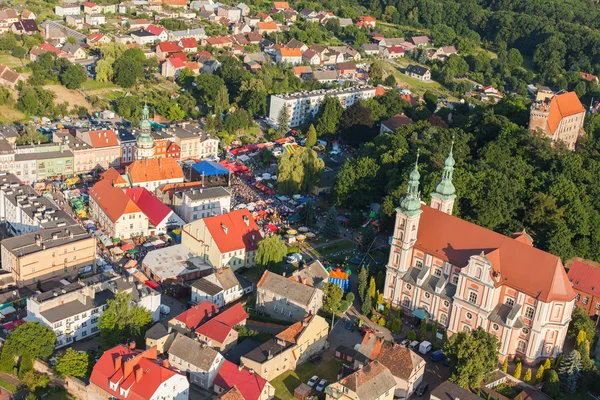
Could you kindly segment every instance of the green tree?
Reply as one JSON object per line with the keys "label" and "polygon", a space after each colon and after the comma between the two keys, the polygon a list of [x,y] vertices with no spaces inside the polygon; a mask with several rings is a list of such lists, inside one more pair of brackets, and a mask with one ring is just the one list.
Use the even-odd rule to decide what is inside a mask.
{"label": "green tree", "polygon": [[346,312],[352,305],[354,301],[355,297],[354,293],[350,292],[348,292],[345,297],[345,298],[341,303],[339,310],[342,312]]}
{"label": "green tree", "polygon": [[397,82],[395,77],[391,74],[390,74],[385,78],[384,83],[384,85],[392,88],[396,86]]}
{"label": "green tree", "polygon": [[413,330],[412,330],[407,333],[407,339],[412,342],[413,340],[414,342],[417,338],[417,335],[415,331]]}
{"label": "green tree", "polygon": [[502,364],[501,371],[505,373],[509,372],[508,371],[508,359],[506,356]]}
{"label": "green tree", "polygon": [[375,83],[381,82],[383,80],[384,70],[384,65],[383,61],[377,60],[372,63],[369,69],[369,76],[374,82]]}
{"label": "green tree", "polygon": [[33,368],[33,361],[37,358],[44,360],[48,359],[54,350],[56,339],[56,334],[48,327],[37,322],[28,322],[19,326],[8,335],[4,343],[0,357],[0,369],[7,373],[13,373],[16,367],[15,359],[20,357],[19,374],[25,373],[29,371]]}
{"label": "green tree", "polygon": [[523,380],[526,383],[531,384],[532,376],[532,372],[531,368],[528,368],[525,373]]}
{"label": "green tree", "polygon": [[573,310],[567,334],[570,337],[576,338],[580,331],[585,331],[585,336],[588,340],[593,341],[596,334],[595,325],[587,313],[582,307],[577,307]]}
{"label": "green tree", "polygon": [[292,154],[287,152],[279,159],[277,179],[279,192],[283,194],[290,195],[308,191],[320,181],[324,168],[324,161],[316,156],[316,152],[309,148],[301,148]]}
{"label": "green tree", "polygon": [[366,296],[362,304],[361,310],[362,312],[365,316],[368,316],[371,312],[372,305],[371,296]]}
{"label": "green tree", "polygon": [[556,371],[550,370],[545,374],[544,383],[542,391],[547,394],[550,398],[555,399],[559,398],[561,387],[559,377]]}
{"label": "green tree", "polygon": [[374,277],[372,275],[369,282],[369,291],[368,293],[371,298],[371,299],[375,299],[376,293],[376,282]]}
{"label": "green tree", "polygon": [[[577,390],[582,369],[583,368],[580,355],[577,350],[573,350],[565,357],[564,357],[561,363],[558,367],[558,375],[560,383],[560,391],[567,393],[575,393]],[[551,370],[548,375],[552,372]]]}
{"label": "green tree", "polygon": [[213,109],[215,114],[221,115],[228,110],[230,106],[229,99],[229,94],[226,86],[220,86],[215,96],[214,107]]}
{"label": "green tree", "polygon": [[320,106],[315,118],[316,124],[316,131],[318,136],[329,135],[334,135],[337,131],[338,125],[342,117],[343,109],[338,98],[330,96],[325,96]]}
{"label": "green tree", "polygon": [[263,239],[258,242],[258,248],[256,258],[256,262],[261,271],[268,270],[275,272],[280,272],[283,262],[287,255],[287,247],[280,236],[274,235]]}
{"label": "green tree", "polygon": [[314,204],[312,200],[308,200],[300,209],[299,212],[306,226],[311,226],[315,224],[317,220],[316,216],[316,212]]}
{"label": "green tree", "polygon": [[249,127],[252,125],[252,121],[251,117],[247,111],[241,108],[239,108],[234,111],[226,116],[224,120],[223,127],[230,133],[234,133],[240,131]]}
{"label": "green tree", "polygon": [[584,371],[588,371],[592,370],[594,365],[594,361],[590,358],[590,344],[588,340],[586,339],[579,345],[575,348],[579,351],[581,358],[582,366],[582,370]]}
{"label": "green tree", "polygon": [[329,238],[337,238],[340,234],[338,215],[336,209],[333,205],[328,212],[326,218],[324,225],[322,229],[322,233]]}
{"label": "green tree", "polygon": [[455,39],[457,35],[454,30],[450,27],[444,24],[436,24],[432,30],[431,35],[434,42],[438,46],[447,46],[451,44]]}
{"label": "green tree", "polygon": [[308,129],[306,136],[306,140],[305,147],[310,148],[312,148],[315,144],[316,146],[317,138],[317,134],[315,128],[313,124],[311,124]]}
{"label": "green tree", "polygon": [[517,363],[517,364],[514,371],[513,375],[515,378],[520,380],[521,379],[522,371],[522,363]]}
{"label": "green tree", "polygon": [[577,335],[576,340],[576,347],[579,347],[586,339],[586,333],[584,330],[580,330]]}
{"label": "green tree", "polygon": [[344,293],[341,287],[333,283],[327,282],[323,286],[324,299],[323,300],[323,307],[326,311],[334,313],[340,308],[342,300]]}
{"label": "green tree", "polygon": [[426,339],[427,329],[427,327],[428,323],[426,318],[423,318],[421,321],[419,332],[419,339],[423,341],[424,340]]}
{"label": "green tree", "polygon": [[97,62],[95,72],[96,70],[96,80],[99,82],[108,82],[112,80],[114,72],[113,67],[114,59],[103,59]]}
{"label": "green tree", "polygon": [[78,89],[81,85],[81,84],[87,80],[87,73],[81,65],[72,63],[61,73],[60,78],[61,83],[68,89]]}
{"label": "green tree", "polygon": [[361,302],[364,302],[366,293],[368,276],[368,272],[364,265],[362,266],[359,272],[358,277],[358,291]]}
{"label": "green tree", "polygon": [[282,107],[278,115],[277,120],[277,133],[282,137],[288,132],[289,128],[289,116],[288,112],[285,107]]}
{"label": "green tree", "polygon": [[148,310],[141,306],[132,304],[131,294],[124,292],[118,292],[113,299],[107,301],[107,307],[100,318],[99,322],[100,334],[100,347],[103,349],[109,349],[120,343],[123,343],[130,339],[136,339],[143,333],[145,328],[152,322],[152,316]]}
{"label": "green tree", "polygon": [[474,387],[478,386],[486,374],[494,370],[496,367],[499,345],[498,339],[493,335],[486,332],[481,328],[478,328],[471,332],[460,332],[453,335],[444,347],[444,353],[450,360],[453,366],[451,380],[456,384],[466,389],[470,387]]}
{"label": "green tree", "polygon": [[541,383],[544,380],[545,372],[546,371],[544,365],[541,365],[538,370],[536,374],[534,383],[537,384]]}
{"label": "green tree", "polygon": [[136,85],[138,80],[143,76],[143,63],[141,63],[136,59],[123,55],[115,61],[113,68],[113,74],[115,83],[124,88],[130,88]]}
{"label": "green tree", "polygon": [[361,235],[359,248],[361,252],[366,252],[370,250],[376,238],[376,233],[374,228],[370,225],[368,225]]}
{"label": "green tree", "polygon": [[77,377],[84,377],[87,375],[89,358],[87,353],[81,353],[76,351],[69,347],[65,353],[57,358],[55,368],[59,375],[63,377],[69,375]]}
{"label": "green tree", "polygon": [[39,388],[43,389],[47,387],[50,382],[50,377],[45,374],[38,373],[32,370],[27,371],[27,372],[20,375],[20,379],[22,383],[26,386],[31,393],[33,393]]}
{"label": "green tree", "polygon": [[23,58],[26,56],[27,52],[27,51],[24,47],[20,46],[17,46],[12,50],[11,55],[17,58]]}
{"label": "green tree", "polygon": [[170,121],[176,121],[181,120],[185,117],[185,113],[180,107],[178,104],[175,104],[171,106],[167,115],[167,119]]}

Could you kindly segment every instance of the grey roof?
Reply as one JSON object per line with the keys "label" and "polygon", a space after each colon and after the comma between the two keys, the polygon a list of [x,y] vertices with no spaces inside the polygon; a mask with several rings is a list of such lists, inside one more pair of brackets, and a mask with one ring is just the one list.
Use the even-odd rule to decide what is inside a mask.
{"label": "grey roof", "polygon": [[392,373],[387,368],[377,361],[375,361],[366,365],[361,369],[342,379],[341,383],[357,394],[360,400],[376,400],[386,392],[392,389],[396,386],[396,381]]}
{"label": "grey roof", "polygon": [[[520,312],[521,305],[517,304],[511,306],[507,304],[497,304],[490,314],[488,318],[491,321],[501,325],[506,326],[517,328],[521,328],[524,326],[522,320],[518,316]],[[509,320],[515,320],[514,324],[510,324]]]}
{"label": "grey roof", "polygon": [[476,394],[464,389],[457,385],[447,380],[441,383],[441,384],[431,391],[431,399],[435,398],[441,400],[453,400],[457,399],[464,400],[480,400],[480,397],[476,395]]}
{"label": "grey roof", "polygon": [[4,153],[5,154],[10,153],[14,153],[14,150],[12,146],[5,138],[1,137],[0,138],[0,153]]}
{"label": "grey roof", "polygon": [[17,130],[15,127],[6,125],[0,125],[0,135],[6,138],[17,138],[19,135]]}
{"label": "grey roof", "polygon": [[[43,250],[61,246],[90,238],[89,234],[79,225],[73,225],[63,228],[52,228],[40,230],[2,240],[2,246],[7,250],[16,256],[22,256],[35,253]],[[41,239],[38,246],[37,239]]]}
{"label": "grey roof", "polygon": [[360,47],[365,51],[379,51],[380,49],[378,44],[377,44],[365,43],[367,44],[364,44]]}
{"label": "grey roof", "polygon": [[214,296],[218,294],[224,290],[220,287],[204,278],[200,278],[199,280],[195,281],[192,285],[192,287],[198,289],[200,292],[205,293],[210,296]]}
{"label": "grey roof", "polygon": [[410,65],[405,69],[409,72],[417,74],[422,76],[426,74],[428,70],[427,68],[417,65]]}
{"label": "grey roof", "polygon": [[87,36],[77,31],[67,27],[58,22],[54,21],[46,20],[41,25],[42,28],[46,29],[59,30],[63,32],[66,36],[70,36],[75,38],[78,42],[82,42],[86,40]]}
{"label": "grey roof", "polygon": [[257,287],[262,290],[267,290],[273,293],[277,294],[298,304],[304,305],[308,305],[314,294],[317,289],[291,280],[266,270]]}
{"label": "grey roof", "polygon": [[173,37],[182,38],[196,36],[206,35],[205,30],[202,28],[197,28],[193,29],[185,30],[172,31],[168,33]]}
{"label": "grey roof", "polygon": [[61,49],[61,50],[71,54],[73,54],[82,47],[77,44],[67,43],[66,44],[65,43]]}
{"label": "grey roof", "polygon": [[190,199],[191,201],[195,201],[213,199],[225,197],[230,197],[231,193],[226,189],[222,187],[218,186],[219,187],[199,188],[195,188],[176,194],[177,195],[184,195]]}
{"label": "grey roof", "polygon": [[258,363],[263,363],[269,360],[270,358],[275,356],[285,351],[295,345],[289,342],[273,339],[271,339],[256,348],[245,354],[243,357]]}
{"label": "grey roof", "polygon": [[292,275],[292,277],[297,278],[298,281],[314,287],[321,287],[323,283],[327,281],[329,277],[329,273],[318,259],[302,269],[295,271]]}
{"label": "grey roof", "polygon": [[335,71],[328,70],[326,71],[313,71],[312,76],[313,79],[318,81],[325,80],[337,80],[338,78],[338,73]]}
{"label": "grey roof", "polygon": [[56,132],[52,134],[54,139],[61,139],[57,141],[59,143],[68,145],[71,150],[75,152],[81,150],[89,150],[93,147],[79,138],[67,132]]}
{"label": "grey roof", "polygon": [[216,272],[215,275],[216,278],[220,284],[220,285],[224,290],[228,290],[237,286],[241,286],[236,276],[231,268],[227,268]]}
{"label": "grey roof", "polygon": [[236,276],[239,282],[243,289],[252,288],[253,288],[254,284],[254,283],[249,280],[238,274],[236,274]]}
{"label": "grey roof", "polygon": [[52,323],[65,319],[74,315],[79,314],[97,307],[94,303],[90,298],[86,297],[86,302],[84,303],[78,300],[76,300],[60,305],[60,307],[54,307],[45,311],[42,311],[41,314],[45,319]]}
{"label": "grey roof", "polygon": [[130,33],[131,36],[144,37],[157,36],[143,29],[141,29]]}
{"label": "grey roof", "polygon": [[156,340],[160,339],[164,337],[169,333],[166,326],[162,323],[161,322],[157,322],[157,323],[147,330],[145,334],[145,338],[148,339]]}
{"label": "grey roof", "polygon": [[181,334],[177,334],[169,349],[168,353],[185,361],[197,367],[202,371],[209,371],[219,353],[205,343],[202,343]]}
{"label": "grey roof", "polygon": [[224,355],[224,358],[233,363],[239,365],[241,356],[246,354],[259,347],[262,343],[252,339],[248,338],[239,343]]}
{"label": "grey roof", "polygon": [[154,273],[162,280],[177,277],[198,269],[202,270],[211,268],[207,263],[199,261],[200,257],[195,256],[188,248],[181,244],[170,246],[159,249],[153,250],[147,253],[143,260],[143,265]]}
{"label": "grey roof", "polygon": [[65,150],[63,151],[52,151],[32,153],[15,154],[15,161],[41,160],[50,159],[62,158],[73,157],[73,153],[69,150]]}

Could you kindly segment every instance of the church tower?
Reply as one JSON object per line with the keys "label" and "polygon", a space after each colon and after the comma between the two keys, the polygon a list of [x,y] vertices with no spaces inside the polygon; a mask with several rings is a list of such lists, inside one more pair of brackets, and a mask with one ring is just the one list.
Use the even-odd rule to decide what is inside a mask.
{"label": "church tower", "polygon": [[408,186],[406,194],[400,200],[400,205],[396,210],[396,219],[388,263],[386,267],[386,279],[384,295],[384,299],[393,301],[393,305],[399,305],[401,290],[401,278],[408,270],[411,266],[413,247],[416,242],[420,218],[420,214],[422,213],[419,187],[420,181],[420,175],[418,169],[418,159],[419,155],[417,153],[417,159],[414,167],[409,176]]}
{"label": "church tower", "polygon": [[453,143],[452,143],[449,154],[446,158],[441,180],[437,185],[434,192],[431,195],[431,207],[446,213],[452,215],[454,203],[456,198],[455,189],[452,180],[455,161],[453,157]]}
{"label": "church tower", "polygon": [[137,137],[136,144],[136,160],[153,159],[155,155],[155,149],[154,142],[153,138],[151,134],[151,127],[149,119],[149,109],[145,103],[142,113],[142,119],[139,127],[140,131]]}

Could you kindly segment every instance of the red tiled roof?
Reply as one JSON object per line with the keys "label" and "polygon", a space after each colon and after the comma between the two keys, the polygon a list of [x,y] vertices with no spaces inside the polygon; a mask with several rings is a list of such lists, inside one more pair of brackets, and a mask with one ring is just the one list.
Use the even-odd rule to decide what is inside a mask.
{"label": "red tiled roof", "polygon": [[[221,253],[225,253],[244,248],[247,250],[256,250],[258,242],[262,238],[258,226],[250,213],[247,209],[243,209],[216,216],[204,218],[204,222],[211,235],[214,242],[217,246]],[[224,227],[226,227],[227,233],[225,233]]]}
{"label": "red tiled roof", "polygon": [[299,321],[290,326],[283,331],[276,335],[276,338],[292,343],[296,343],[298,338],[305,328],[304,324],[310,322],[313,316],[309,316],[300,321]]}
{"label": "red tiled roof", "polygon": [[233,328],[221,322],[211,319],[196,329],[196,333],[198,334],[214,340],[220,343],[224,343],[232,329]]}
{"label": "red tiled roof", "polygon": [[153,25],[148,25],[145,30],[150,33],[156,36],[158,36],[164,32],[164,29],[161,27]]}
{"label": "red tiled roof", "polygon": [[132,183],[134,183],[172,179],[183,179],[184,177],[181,166],[173,158],[158,158],[160,159],[137,160],[127,167],[127,172]]}
{"label": "red tiled roof", "polygon": [[182,38],[181,41],[183,48],[197,48],[198,46],[196,39],[192,38]]}
{"label": "red tiled roof", "polygon": [[179,52],[183,50],[183,48],[178,45],[177,42],[171,41],[166,41],[168,42],[163,42],[159,43],[157,47],[161,52],[166,53],[172,53]]}
{"label": "red tiled roof", "polygon": [[173,65],[173,67],[177,69],[186,67],[185,66],[185,61],[177,57],[171,57],[166,60],[169,62]]}
{"label": "red tiled roof", "polygon": [[403,54],[405,51],[403,47],[401,46],[392,46],[387,48],[388,52],[394,54]]}
{"label": "red tiled roof", "polygon": [[187,0],[163,0],[163,4],[173,6],[187,7]]}
{"label": "red tiled roof", "polygon": [[290,9],[289,2],[274,2],[273,4],[274,8],[281,9]]}
{"label": "red tiled roof", "polygon": [[598,78],[598,77],[592,74],[587,73],[583,72],[580,72],[580,74],[581,78],[582,78],[589,81],[597,80]]}
{"label": "red tiled roof", "polygon": [[92,42],[96,42],[103,38],[104,36],[105,35],[99,32],[98,33],[94,33],[87,36],[87,40]]}
{"label": "red tiled roof", "polygon": [[280,48],[279,50],[281,54],[282,57],[301,57],[302,53],[300,48]]}
{"label": "red tiled roof", "polygon": [[118,136],[114,130],[98,130],[96,131],[92,131],[88,132],[92,146],[95,148],[100,148],[120,146]]}
{"label": "red tiled roof", "polygon": [[85,2],[84,5],[84,7],[93,8],[99,6],[95,3],[91,2]]}
{"label": "red tiled roof", "polygon": [[232,362],[225,360],[213,382],[220,387],[227,390],[234,386],[238,389],[246,400],[258,400],[264,388],[268,382],[263,378],[245,368],[240,368]]}
{"label": "red tiled roof", "polygon": [[163,203],[145,188],[141,187],[129,188],[125,190],[126,195],[133,201],[148,218],[149,222],[156,227],[166,218],[171,214],[171,209]]}
{"label": "red tiled roof", "polygon": [[184,323],[188,329],[193,330],[197,328],[202,322],[208,319],[213,317],[218,311],[218,307],[214,304],[207,301],[203,301],[203,302],[195,305],[189,309],[178,315],[174,318],[177,320]]}
{"label": "red tiled roof", "polygon": [[52,52],[58,55],[62,54],[61,53],[61,51],[55,47],[49,44],[45,43],[44,43],[39,46],[39,47],[44,50],[47,51]]}
{"label": "red tiled roof", "polygon": [[600,268],[596,266],[588,264],[585,261],[575,260],[572,264],[568,272],[568,277],[574,288],[575,289],[588,294],[598,296],[600,293]]}
{"label": "red tiled roof", "polygon": [[277,30],[277,24],[274,22],[258,22],[258,24],[257,25],[259,30]]}
{"label": "red tiled roof", "polygon": [[91,197],[113,222],[116,222],[122,215],[131,213],[142,212],[138,206],[126,195],[122,189],[114,187],[111,181],[104,179],[95,184],[88,192]]}
{"label": "red tiled roof", "polygon": [[497,286],[505,285],[523,292],[544,302],[554,301],[571,301],[575,295],[559,257],[535,248],[516,240],[432,208],[422,204],[416,248],[450,262],[455,266],[462,267],[466,266],[471,256],[483,253],[492,262],[492,270],[501,274]]}
{"label": "red tiled roof", "polygon": [[[133,350],[121,345],[104,352],[94,367],[89,381],[117,398],[123,398],[119,390],[115,391],[110,388],[110,382],[118,382],[120,386],[129,390],[128,399],[150,399],[161,385],[169,379],[178,373],[161,365],[156,358],[156,346],[142,352]],[[136,379],[137,374],[142,375]]]}
{"label": "red tiled roof", "polygon": [[552,133],[554,133],[558,127],[562,118],[585,112],[585,110],[575,92],[567,92],[554,95],[550,102],[550,111],[548,117],[548,125]]}
{"label": "red tiled roof", "polygon": [[107,180],[112,183],[118,185],[123,184],[127,184],[127,182],[122,176],[116,169],[111,167],[103,173],[101,175],[101,180]]}
{"label": "red tiled roof", "polygon": [[221,400],[245,400],[244,396],[242,394],[237,388],[238,387],[234,386],[233,387],[226,391],[220,394],[217,398]]}
{"label": "red tiled roof", "polygon": [[412,119],[407,116],[403,113],[401,114],[397,114],[390,118],[381,122],[384,125],[390,129],[395,132],[397,128],[403,125],[409,125],[413,123]]}
{"label": "red tiled roof", "polygon": [[237,325],[249,317],[243,307],[241,303],[236,303],[236,304],[220,313],[215,317],[213,319],[231,327],[233,327]]}

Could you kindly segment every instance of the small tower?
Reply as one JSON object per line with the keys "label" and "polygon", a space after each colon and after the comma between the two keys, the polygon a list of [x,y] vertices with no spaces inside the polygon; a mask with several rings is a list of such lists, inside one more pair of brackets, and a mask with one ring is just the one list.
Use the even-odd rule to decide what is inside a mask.
{"label": "small tower", "polygon": [[416,242],[420,217],[422,212],[419,185],[420,175],[418,169],[418,153],[415,165],[409,176],[408,186],[406,194],[400,198],[400,205],[396,210],[396,219],[387,268],[386,275],[385,291],[384,296],[387,300],[393,301],[395,305],[399,305],[401,290],[401,278],[408,270],[411,266],[413,247]]}
{"label": "small tower", "polygon": [[140,132],[137,137],[136,144],[135,156],[136,160],[153,159],[155,155],[155,149],[154,142],[153,138],[151,134],[151,127],[149,119],[149,109],[145,103],[142,113],[142,119],[139,126]]}
{"label": "small tower", "polygon": [[453,157],[453,141],[447,158],[446,158],[441,180],[437,185],[434,192],[431,195],[431,207],[446,213],[452,215],[454,202],[456,197],[455,190],[452,180],[455,161]]}

